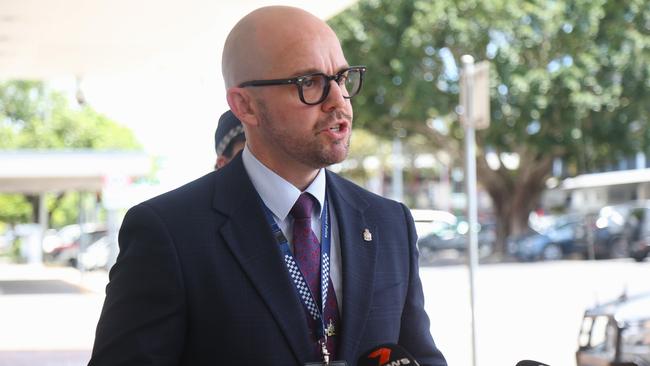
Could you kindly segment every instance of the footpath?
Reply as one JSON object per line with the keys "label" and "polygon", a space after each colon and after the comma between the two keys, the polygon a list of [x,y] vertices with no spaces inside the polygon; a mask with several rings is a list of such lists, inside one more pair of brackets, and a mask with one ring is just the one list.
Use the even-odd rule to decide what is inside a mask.
{"label": "footpath", "polygon": [[74,268],[39,265],[0,263],[0,366],[77,366],[86,365],[91,352],[95,329],[104,299],[104,290],[109,278],[106,271],[81,272]]}

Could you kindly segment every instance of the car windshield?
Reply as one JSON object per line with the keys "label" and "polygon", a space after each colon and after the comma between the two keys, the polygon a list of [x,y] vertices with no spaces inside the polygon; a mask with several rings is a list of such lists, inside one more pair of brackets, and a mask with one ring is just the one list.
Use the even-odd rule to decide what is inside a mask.
{"label": "car windshield", "polygon": [[415,224],[416,232],[419,238],[432,234],[440,236],[443,233],[450,231],[455,231],[458,220],[455,215],[449,212],[440,210],[425,210],[413,209],[411,211]]}
{"label": "car windshield", "polygon": [[455,231],[455,226],[445,222],[437,221],[433,221],[429,222],[415,222],[415,226],[418,237],[423,237],[430,234],[434,234],[440,236],[445,233],[451,231]]}

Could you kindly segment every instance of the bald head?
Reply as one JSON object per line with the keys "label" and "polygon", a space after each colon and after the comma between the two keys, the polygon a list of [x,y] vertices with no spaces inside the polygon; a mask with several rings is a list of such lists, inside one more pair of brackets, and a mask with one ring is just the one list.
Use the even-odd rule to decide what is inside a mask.
{"label": "bald head", "polygon": [[[298,8],[283,6],[271,6],[258,9],[250,13],[240,20],[231,31],[226,41],[222,57],[222,72],[227,89],[247,80],[268,78],[289,69],[291,65],[287,65],[287,54],[300,57],[301,48],[307,45],[319,45],[324,40],[339,42],[336,35],[326,23],[312,14]],[[275,76],[286,77],[287,75]]]}
{"label": "bald head", "polygon": [[[347,154],[351,131],[353,110],[344,84],[340,82],[343,74],[350,66],[344,56],[340,42],[333,31],[324,21],[301,9],[282,6],[271,6],[253,11],[238,22],[229,34],[224,47],[222,62],[223,74],[226,85],[226,98],[233,113],[242,122],[245,131],[247,148],[261,163],[292,184],[302,190],[315,178],[319,169],[343,160]],[[321,100],[315,104],[305,101],[305,87],[311,96],[321,92]],[[316,74],[331,76],[329,82]]]}

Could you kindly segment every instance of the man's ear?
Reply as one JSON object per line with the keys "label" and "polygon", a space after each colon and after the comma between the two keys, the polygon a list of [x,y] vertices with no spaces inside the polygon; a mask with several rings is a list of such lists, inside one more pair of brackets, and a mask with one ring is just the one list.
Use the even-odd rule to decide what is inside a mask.
{"label": "man's ear", "polygon": [[244,88],[232,87],[227,90],[226,98],[230,108],[234,115],[245,125],[257,126],[258,122],[252,96]]}
{"label": "man's ear", "polygon": [[218,169],[222,168],[224,166],[228,163],[228,159],[222,155],[220,155],[217,159],[216,161],[215,170]]}

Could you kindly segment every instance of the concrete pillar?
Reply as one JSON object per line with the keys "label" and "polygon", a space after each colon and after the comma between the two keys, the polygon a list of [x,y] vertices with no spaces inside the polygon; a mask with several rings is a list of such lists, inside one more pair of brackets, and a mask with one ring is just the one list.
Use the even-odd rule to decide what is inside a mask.
{"label": "concrete pillar", "polygon": [[108,209],[106,215],[107,230],[107,234],[109,249],[108,257],[106,265],[107,270],[111,268],[115,264],[117,257],[119,253],[118,238],[119,229],[121,224],[120,216],[117,209]]}
{"label": "concrete pillar", "polygon": [[26,257],[27,263],[35,265],[42,265],[43,261],[43,241],[45,232],[48,228],[49,224],[48,219],[48,211],[46,203],[46,193],[41,192],[39,195],[38,203],[39,207],[38,224],[34,228],[34,229],[28,236],[24,238],[24,245],[26,249]]}
{"label": "concrete pillar", "polygon": [[640,183],[636,185],[636,192],[637,200],[641,201],[646,199],[645,195],[645,191],[643,183]]}
{"label": "concrete pillar", "polygon": [[642,169],[646,168],[646,156],[644,152],[638,152],[636,155],[636,169]]}

